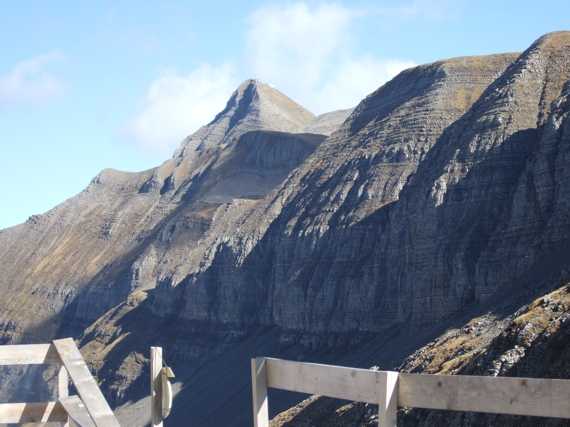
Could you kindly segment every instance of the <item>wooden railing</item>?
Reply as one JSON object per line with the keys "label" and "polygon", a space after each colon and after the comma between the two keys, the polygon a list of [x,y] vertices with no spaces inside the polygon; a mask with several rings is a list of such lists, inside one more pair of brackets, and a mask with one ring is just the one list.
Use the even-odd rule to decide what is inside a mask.
{"label": "wooden railing", "polygon": [[[64,426],[68,426],[71,419],[80,427],[121,427],[90,372],[76,345],[71,338],[54,341],[50,344],[14,345],[0,346],[0,365],[55,365],[58,370],[57,383],[57,401],[27,403],[0,403],[0,424],[47,423],[59,423]],[[69,396],[69,388],[70,378],[78,392],[78,396]]]}
{"label": "wooden railing", "polygon": [[[33,423],[37,424],[52,423],[68,426],[71,419],[78,427],[120,427],[119,423],[90,372],[79,350],[71,337],[54,341],[50,344],[12,345],[0,346],[0,366],[37,365],[55,365],[57,370],[57,400],[45,402],[0,403],[0,424],[16,424]],[[150,384],[150,403],[149,408],[150,422],[153,427],[163,427],[163,421],[169,414],[172,407],[172,388],[169,380],[174,377],[172,369],[163,365],[162,347],[151,347],[150,362],[151,379]],[[69,396],[70,378],[78,393],[78,396]]]}
{"label": "wooden railing", "polygon": [[272,388],[380,405],[378,420],[380,427],[397,427],[397,407],[423,408],[456,411],[467,411],[570,419],[570,380],[496,377],[409,374],[387,371],[378,371],[299,362],[270,358],[256,358],[251,361],[254,427],[268,427],[269,415],[267,389]]}

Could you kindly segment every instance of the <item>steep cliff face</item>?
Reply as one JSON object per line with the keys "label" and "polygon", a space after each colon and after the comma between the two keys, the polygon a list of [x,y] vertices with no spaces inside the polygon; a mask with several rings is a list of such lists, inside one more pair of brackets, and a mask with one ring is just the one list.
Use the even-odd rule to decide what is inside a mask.
{"label": "steep cliff face", "polygon": [[[464,312],[493,313],[475,317],[459,329],[452,329],[432,343],[413,354],[399,369],[418,372],[570,378],[566,358],[567,351],[568,290],[566,286],[513,313],[513,301],[528,293],[537,293],[568,277],[570,262],[568,255],[568,149],[570,141],[568,131],[570,62],[570,34],[554,33],[538,40],[493,83],[465,115],[445,131],[401,192],[399,201],[392,206],[380,223],[371,259],[379,265],[365,264],[363,270],[387,286],[378,286],[381,300],[386,298],[395,309],[391,318],[407,319],[418,327],[448,318],[451,325]],[[338,425],[361,426],[374,424],[374,409],[361,405],[342,406],[331,400],[313,399],[275,419],[275,425]],[[402,414],[401,425],[502,426],[566,426],[568,421],[419,411]]]}
{"label": "steep cliff face", "polygon": [[[320,166],[318,162],[326,162],[326,153],[308,160],[318,159],[301,181],[321,191],[301,190],[292,195],[279,220],[283,235],[291,236],[290,245],[271,242],[282,260],[275,269],[277,293],[291,296],[306,307],[305,317],[283,318],[278,304],[275,313],[278,322],[299,326],[302,330],[377,331],[403,321],[423,322],[441,319],[470,304],[476,304],[519,279],[518,275],[530,275],[538,259],[532,248],[545,254],[545,236],[535,228],[537,223],[524,217],[534,210],[531,191],[514,199],[521,175],[537,144],[553,100],[560,95],[563,85],[569,78],[568,33],[549,35],[538,41],[513,64],[492,84],[478,92],[467,90],[478,101],[454,124],[444,121],[450,104],[449,96],[434,104],[445,108],[432,111],[427,104],[428,129],[438,131],[432,123],[442,123],[441,132],[423,138],[421,125],[416,116],[389,105],[392,114],[402,111],[401,121],[392,127],[383,120],[383,105],[374,108],[373,99],[366,99],[344,125],[358,137],[341,137],[341,150],[348,155],[353,169],[337,175],[336,185],[329,190],[320,183],[329,181],[335,166]],[[358,138],[360,133],[377,124],[379,139]],[[358,152],[373,144],[378,143],[367,160],[365,153],[359,160]],[[302,263],[310,254],[317,260],[308,266]],[[380,90],[385,90],[396,84],[404,73]],[[407,182],[418,161],[420,165],[416,174]],[[323,152],[333,144],[326,143],[318,152]],[[461,94],[454,88],[444,94]],[[430,93],[429,100],[437,100],[437,94]],[[325,284],[335,283],[333,292]],[[414,108],[421,118],[423,110]],[[391,99],[388,94],[377,100]],[[387,127],[394,135],[384,133]],[[398,94],[407,93],[400,88]]]}
{"label": "steep cliff face", "polygon": [[[560,259],[561,265],[545,265],[542,260],[550,258],[558,249],[552,240],[551,226],[560,232],[556,237],[559,241],[568,239],[564,224],[556,224],[561,218],[554,211],[552,186],[563,185],[564,179],[549,183],[537,168],[542,166],[534,159],[553,142],[544,141],[552,125],[544,126],[551,114],[551,105],[561,94],[563,86],[570,77],[570,34],[556,33],[539,39],[488,89],[464,117],[448,129],[422,164],[400,198],[387,223],[388,234],[375,249],[375,257],[385,258],[387,267],[380,273],[379,280],[397,288],[400,296],[394,302],[399,308],[401,318],[409,317],[418,322],[440,318],[470,304],[483,302],[499,291],[511,286],[536,285],[536,272],[542,280],[557,279],[568,260]],[[564,137],[558,132],[559,144],[563,144]],[[384,288],[384,293],[396,289]],[[565,192],[560,186],[562,199]],[[539,202],[542,197],[547,205]]]}
{"label": "steep cliff face", "polygon": [[[309,158],[287,183],[277,203],[285,205],[260,246],[266,253],[270,247],[276,260],[270,273],[275,282],[271,297],[273,320],[285,329],[301,330],[306,333],[327,331],[344,332],[378,331],[391,325],[381,323],[398,306],[389,301],[379,301],[378,295],[387,287],[378,281],[376,271],[364,272],[361,266],[367,262],[378,265],[382,257],[371,257],[384,209],[397,200],[408,179],[445,129],[462,115],[495,78],[499,76],[514,59],[514,54],[484,57],[460,58],[418,67],[405,71],[363,101],[339,130]],[[295,310],[282,301],[295,301]],[[387,289],[386,295],[397,295]]]}
{"label": "steep cliff face", "polygon": [[[247,317],[251,323],[275,325],[295,335],[306,335],[301,339],[315,340],[318,333],[376,332],[384,327],[378,320],[378,313],[385,313],[387,306],[379,307],[373,296],[379,286],[373,277],[363,277],[355,271],[371,253],[373,237],[378,227],[376,212],[396,200],[407,179],[446,127],[461,116],[485,89],[514,60],[515,55],[506,55],[453,59],[407,70],[364,100],[339,129],[276,189],[245,225],[255,224],[253,235],[263,236],[260,241],[245,248],[235,236],[221,248],[209,267],[202,274],[189,278],[192,285],[187,288],[186,303],[181,316],[189,320],[229,321],[237,323]],[[334,340],[325,334],[321,337],[335,346]],[[204,312],[204,307],[212,307],[214,311]],[[241,308],[236,303],[236,298],[244,303]],[[227,313],[234,313],[230,320]]]}

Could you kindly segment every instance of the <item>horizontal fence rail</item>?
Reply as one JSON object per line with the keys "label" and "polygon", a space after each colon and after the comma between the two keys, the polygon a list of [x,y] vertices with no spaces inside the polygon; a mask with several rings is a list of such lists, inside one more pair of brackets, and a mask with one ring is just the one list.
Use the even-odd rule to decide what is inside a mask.
{"label": "horizontal fence rail", "polygon": [[379,426],[384,427],[395,427],[397,422],[396,416],[398,407],[407,407],[433,409],[561,418],[570,418],[570,380],[440,375],[426,375],[379,371],[291,361],[271,358],[257,358],[252,360],[252,379],[254,427],[265,427],[269,425],[268,413],[267,388],[272,388],[375,404],[379,404]]}
{"label": "horizontal fence rail", "polygon": [[53,345],[49,344],[30,344],[26,345],[4,345],[0,346],[0,365],[30,365],[53,364],[61,364],[61,361]]}
{"label": "horizontal fence rail", "polygon": [[2,424],[44,423],[53,422],[58,422],[62,423],[67,422],[68,417],[66,412],[62,405],[57,402],[43,402],[39,403],[4,403],[0,404],[0,419]]}
{"label": "horizontal fence rail", "polygon": [[498,377],[399,374],[399,390],[398,394],[399,406],[458,411],[465,411],[560,418],[570,418],[570,380],[542,379]]}
{"label": "horizontal fence rail", "polygon": [[297,362],[270,358],[266,358],[267,382],[267,387],[310,394],[324,395],[329,397],[377,404],[379,397],[378,385],[379,377],[376,371],[328,365]]}

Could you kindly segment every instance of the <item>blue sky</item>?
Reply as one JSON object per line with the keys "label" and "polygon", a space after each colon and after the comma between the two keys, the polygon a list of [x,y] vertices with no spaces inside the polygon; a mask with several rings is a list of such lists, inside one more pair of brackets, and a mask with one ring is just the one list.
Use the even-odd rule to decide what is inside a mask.
{"label": "blue sky", "polygon": [[570,1],[447,1],[427,0],[330,2],[326,1],[154,1],[21,1],[4,3],[0,17],[0,200],[0,229],[22,222],[30,215],[44,212],[83,189],[101,169],[143,170],[158,165],[172,154],[180,139],[211,119],[241,81],[252,76],[269,82],[316,113],[351,106],[403,68],[448,57],[523,50],[543,33],[569,28]]}

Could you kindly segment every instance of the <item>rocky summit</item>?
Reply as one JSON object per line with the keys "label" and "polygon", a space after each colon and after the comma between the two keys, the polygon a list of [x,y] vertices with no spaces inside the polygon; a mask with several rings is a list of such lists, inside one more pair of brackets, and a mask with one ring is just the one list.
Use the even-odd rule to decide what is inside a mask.
{"label": "rocky summit", "polygon": [[[556,355],[569,353],[567,336],[570,229],[570,156],[570,32],[545,34],[524,52],[449,59],[405,70],[362,100],[355,108],[316,116],[270,86],[253,79],[241,84],[215,119],[184,140],[172,158],[153,169],[137,173],[103,170],[84,191],[44,214],[33,216],[24,224],[0,231],[0,343],[43,342],[59,336],[74,335],[125,425],[145,425],[144,415],[133,409],[145,403],[149,345],[161,345],[178,375],[172,425],[251,426],[249,395],[249,357],[265,355],[366,367],[400,368],[406,371],[539,376],[570,378],[567,364]],[[374,411],[362,405],[343,405],[314,397],[274,418],[274,425],[301,426],[370,425]],[[412,411],[401,416],[406,426],[534,425],[528,419],[482,418]],[[271,398],[274,414],[296,404],[299,398],[282,394]],[[541,354],[549,356],[549,366],[542,366]],[[548,421],[550,426],[564,426],[563,421]]]}

